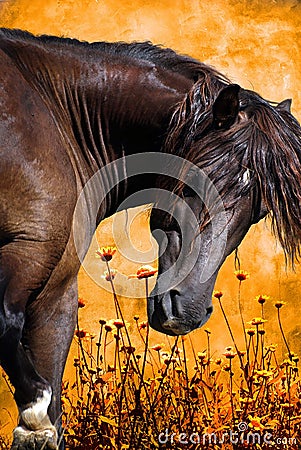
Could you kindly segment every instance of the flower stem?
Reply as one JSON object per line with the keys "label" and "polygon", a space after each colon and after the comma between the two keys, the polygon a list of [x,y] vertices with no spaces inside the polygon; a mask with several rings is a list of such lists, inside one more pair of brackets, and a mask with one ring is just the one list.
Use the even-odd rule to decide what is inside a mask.
{"label": "flower stem", "polygon": [[291,352],[287,341],[285,335],[282,325],[281,321],[280,312],[280,308],[277,309],[278,322],[281,333],[282,336],[285,344],[288,351],[288,355],[290,360],[291,360]]}

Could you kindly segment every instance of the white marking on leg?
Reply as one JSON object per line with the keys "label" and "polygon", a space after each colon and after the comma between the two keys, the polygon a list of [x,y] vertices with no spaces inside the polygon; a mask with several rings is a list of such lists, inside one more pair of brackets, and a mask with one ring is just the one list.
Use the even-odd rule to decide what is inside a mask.
{"label": "white marking on leg", "polygon": [[57,432],[54,426],[52,426],[47,429],[36,431],[32,431],[27,429],[23,426],[15,427],[13,434],[13,438],[12,449],[27,448],[38,448],[43,449],[45,448],[54,450],[58,450],[57,439]]}
{"label": "white marking on leg", "polygon": [[51,389],[49,388],[48,390],[44,390],[41,397],[38,397],[35,402],[33,402],[26,406],[26,408],[20,411],[20,423],[23,423],[28,429],[33,431],[48,428],[52,425],[47,412],[51,399]]}

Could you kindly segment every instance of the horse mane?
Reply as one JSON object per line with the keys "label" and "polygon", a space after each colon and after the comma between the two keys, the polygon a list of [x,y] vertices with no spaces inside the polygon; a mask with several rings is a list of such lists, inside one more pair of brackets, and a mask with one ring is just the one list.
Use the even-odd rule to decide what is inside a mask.
{"label": "horse mane", "polygon": [[[270,212],[272,231],[282,246],[286,259],[294,268],[294,261],[300,260],[301,250],[301,130],[300,125],[290,113],[265,100],[254,92],[240,89],[240,107],[248,116],[248,120],[238,121],[228,130],[217,130],[212,128],[212,104],[223,86],[220,79],[211,79],[210,77],[195,84],[174,113],[166,140],[164,150],[182,157],[196,165],[206,173],[217,188],[226,209],[235,208],[236,203],[253,189],[259,189],[262,200]],[[249,170],[250,178],[249,183],[242,183],[245,170]],[[176,183],[175,190],[179,195],[184,187],[183,183]]]}
{"label": "horse mane", "polygon": [[130,43],[122,42],[93,42],[81,41],[74,38],[52,36],[48,35],[42,35],[36,36],[29,32],[18,29],[14,29],[0,28],[0,37],[12,40],[17,40],[24,44],[29,41],[39,45],[52,45],[60,47],[67,47],[79,50],[84,49],[90,53],[94,52],[96,59],[100,52],[104,53],[110,56],[116,56],[129,58],[138,61],[143,61],[162,68],[182,75],[190,79],[194,82],[201,78],[208,76],[223,80],[226,78],[213,68],[189,56],[179,54],[172,49],[163,47],[159,45],[155,45],[148,41],[144,42],[134,42]]}

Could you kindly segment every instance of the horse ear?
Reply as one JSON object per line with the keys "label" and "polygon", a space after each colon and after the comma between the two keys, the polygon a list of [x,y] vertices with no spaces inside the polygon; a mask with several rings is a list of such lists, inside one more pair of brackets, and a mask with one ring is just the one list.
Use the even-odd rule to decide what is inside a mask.
{"label": "horse ear", "polygon": [[281,111],[285,111],[290,113],[291,111],[291,109],[292,99],[287,99],[285,100],[284,100],[277,105],[276,108],[277,109]]}
{"label": "horse ear", "polygon": [[236,84],[233,84],[226,87],[220,92],[213,105],[213,126],[218,129],[227,129],[231,127],[237,117],[239,110],[239,97],[238,95],[241,87]]}

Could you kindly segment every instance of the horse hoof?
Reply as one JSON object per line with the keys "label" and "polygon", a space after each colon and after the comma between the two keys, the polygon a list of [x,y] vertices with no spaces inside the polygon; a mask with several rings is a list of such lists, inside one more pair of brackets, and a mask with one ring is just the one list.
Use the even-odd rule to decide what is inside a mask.
{"label": "horse hoof", "polygon": [[54,426],[50,426],[47,428],[42,430],[34,431],[29,430],[22,426],[18,426],[14,431],[13,436],[13,442],[10,450],[58,450],[57,439],[57,432]]}

